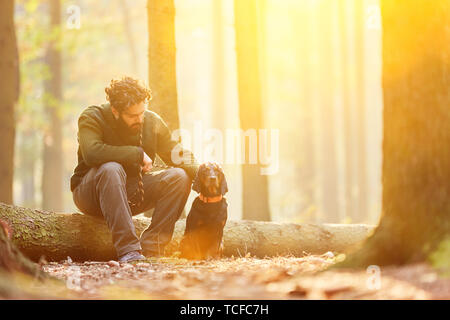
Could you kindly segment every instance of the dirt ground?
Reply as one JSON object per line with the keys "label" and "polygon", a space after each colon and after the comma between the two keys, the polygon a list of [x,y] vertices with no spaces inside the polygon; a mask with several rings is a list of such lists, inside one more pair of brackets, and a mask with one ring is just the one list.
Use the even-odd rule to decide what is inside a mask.
{"label": "dirt ground", "polygon": [[165,258],[153,259],[138,263],[98,262],[75,263],[68,260],[58,263],[53,262],[42,265],[43,270],[62,281],[57,282],[65,284],[63,291],[61,285],[49,286],[37,286],[41,293],[45,292],[51,296],[80,299],[268,299],[450,299],[450,279],[442,276],[425,264],[381,268],[373,267],[366,270],[322,271],[334,263],[336,258],[329,253],[321,256],[291,257],[280,257],[261,259],[248,256],[196,262],[175,258]]}

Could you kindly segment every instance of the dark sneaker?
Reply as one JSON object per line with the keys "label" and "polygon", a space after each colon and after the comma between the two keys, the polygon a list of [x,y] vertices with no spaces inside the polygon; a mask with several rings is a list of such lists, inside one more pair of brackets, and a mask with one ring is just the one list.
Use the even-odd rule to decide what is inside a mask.
{"label": "dark sneaker", "polygon": [[137,251],[132,251],[120,257],[118,261],[121,262],[129,262],[141,260],[145,260],[146,258]]}

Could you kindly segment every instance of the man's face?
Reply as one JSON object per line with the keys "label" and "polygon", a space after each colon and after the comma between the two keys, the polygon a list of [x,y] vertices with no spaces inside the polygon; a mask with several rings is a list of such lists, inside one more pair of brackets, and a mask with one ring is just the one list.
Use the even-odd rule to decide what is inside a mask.
{"label": "man's face", "polygon": [[118,112],[113,106],[112,110],[115,117],[123,123],[132,134],[136,134],[140,131],[143,124],[144,118],[144,114],[146,109],[146,105],[144,101],[143,102],[133,105],[129,107],[122,112]]}

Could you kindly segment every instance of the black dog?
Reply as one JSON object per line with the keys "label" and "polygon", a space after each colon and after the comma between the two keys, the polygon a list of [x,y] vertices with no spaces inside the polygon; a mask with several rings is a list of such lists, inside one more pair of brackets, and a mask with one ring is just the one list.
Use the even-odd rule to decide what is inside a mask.
{"label": "black dog", "polygon": [[193,184],[192,189],[200,194],[194,201],[186,221],[186,227],[183,239],[180,244],[181,257],[189,259],[204,259],[220,257],[222,252],[222,243],[223,231],[227,218],[227,209],[228,205],[226,200],[223,196],[228,190],[226,179],[222,169],[218,164],[209,162],[200,166]]}

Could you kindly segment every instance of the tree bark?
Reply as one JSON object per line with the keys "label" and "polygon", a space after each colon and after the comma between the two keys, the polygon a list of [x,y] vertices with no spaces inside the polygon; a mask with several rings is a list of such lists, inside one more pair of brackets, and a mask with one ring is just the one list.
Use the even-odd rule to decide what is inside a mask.
{"label": "tree bark", "polygon": [[[234,0],[235,23],[238,85],[238,92],[240,125],[243,131],[250,129],[256,130],[257,141],[260,141],[258,129],[263,128],[263,110],[261,100],[261,90],[260,71],[258,49],[258,35],[257,0]],[[260,165],[256,164],[250,164],[249,145],[251,142],[245,144],[245,152],[243,155],[242,175],[243,193],[243,219],[268,221],[271,219],[268,198],[268,181],[267,176],[260,173]]]}
{"label": "tree bark", "polygon": [[335,223],[339,221],[338,190],[338,186],[337,175],[338,171],[336,151],[336,147],[337,141],[335,131],[335,122],[336,116],[334,98],[335,94],[334,79],[335,74],[332,56],[332,27],[331,23],[332,17],[332,12],[331,3],[329,0],[325,2],[321,2],[320,11],[320,28],[322,36],[320,48],[320,65],[319,70],[322,92],[319,106],[320,108],[320,131],[322,156],[321,177],[321,200],[323,212],[323,222]]}
{"label": "tree bark", "polygon": [[[166,123],[171,131],[173,131],[180,128],[180,123],[178,106],[176,64],[176,49],[175,26],[175,5],[173,0],[147,0],[148,25],[149,45],[148,57],[149,77],[149,86],[152,92],[152,99],[149,104],[149,109],[159,114]],[[157,155],[154,162],[157,166],[163,164],[162,160]],[[152,216],[153,210],[145,213],[148,216]],[[183,210],[181,217],[186,217],[186,212]]]}
{"label": "tree bark", "polygon": [[130,10],[129,5],[126,0],[120,0],[119,2],[122,12],[123,26],[125,35],[127,40],[130,57],[130,63],[134,74],[138,74],[138,54],[132,28],[133,24],[132,18],[130,18]]}
{"label": "tree bark", "polygon": [[356,117],[356,122],[357,158],[357,191],[358,189],[356,211],[352,211],[352,222],[357,223],[368,219],[368,199],[366,145],[366,117],[365,88],[365,47],[364,43],[365,39],[364,32],[366,25],[365,10],[364,1],[359,0],[355,0],[355,43],[356,47],[355,52],[355,63],[356,79],[355,83]]}
{"label": "tree bark", "polygon": [[[450,93],[448,85],[450,81],[450,2],[446,0],[401,0],[397,1],[383,0],[382,5],[383,42],[384,129],[382,182],[383,186],[383,212],[380,223],[373,236],[369,238],[362,248],[348,257],[339,267],[366,267],[370,265],[380,265],[403,264],[426,260],[450,235],[450,107]],[[446,258],[448,268],[448,254]]]}
{"label": "tree bark", "polygon": [[300,80],[299,87],[301,94],[301,119],[300,125],[302,132],[302,164],[298,180],[302,188],[302,193],[305,199],[303,208],[301,208],[301,212],[311,211],[312,215],[309,219],[314,222],[318,222],[317,209],[311,209],[317,206],[315,189],[317,185],[316,149],[316,145],[313,138],[315,134],[313,106],[315,102],[314,93],[315,87],[313,83],[313,76],[314,70],[312,58],[314,54],[314,35],[310,31],[314,26],[315,22],[311,14],[311,4],[304,8],[300,17],[306,27],[302,32],[302,41],[296,41],[297,55],[297,59],[299,67],[298,76]]}
{"label": "tree bark", "polygon": [[[60,105],[62,101],[62,72],[61,51],[58,47],[59,41],[57,36],[57,39],[52,39],[47,50],[46,60],[50,71],[50,79],[45,81],[45,88],[48,98],[46,110],[49,127],[44,136],[43,157],[42,184],[42,207],[47,210],[52,210],[63,211],[63,169],[62,126]],[[60,0],[50,0],[50,10],[51,30],[55,30],[61,26],[61,7]]]}
{"label": "tree bark", "polygon": [[21,205],[30,208],[36,207],[35,195],[36,191],[35,175],[36,169],[36,159],[30,156],[38,153],[39,151],[38,145],[40,141],[36,138],[37,132],[33,129],[26,129],[19,136],[18,152],[19,154],[19,170],[15,173],[20,180],[22,189],[22,193],[20,201]]}
{"label": "tree bark", "polygon": [[212,109],[212,120],[211,118],[212,128],[219,129],[223,133],[225,133],[226,125],[226,106],[225,79],[225,52],[224,31],[223,6],[222,0],[213,0],[212,8],[213,22],[213,65],[211,69],[212,87],[212,99],[211,103],[214,107]]}
{"label": "tree bark", "polygon": [[352,116],[351,85],[350,73],[353,69],[350,64],[349,57],[350,52],[349,47],[349,43],[348,20],[349,16],[347,12],[350,2],[347,0],[339,0],[339,26],[341,42],[341,70],[342,92],[343,114],[343,129],[345,157],[345,203],[344,218],[348,217],[352,219],[356,216],[357,208],[356,210],[357,200],[354,196],[355,180],[355,149],[353,141],[355,136],[353,126]]}
{"label": "tree bark", "polygon": [[2,0],[0,3],[0,98],[0,151],[0,202],[13,203],[13,168],[15,133],[15,105],[19,96],[19,63],[14,21],[14,0]]}
{"label": "tree bark", "polygon": [[148,0],[147,4],[148,14],[149,50],[149,85],[152,91],[152,98],[149,108],[159,114],[167,124],[171,131],[178,129],[180,125],[177,98],[176,69],[176,54],[175,31],[175,8],[173,0]]}
{"label": "tree bark", "polygon": [[[0,204],[0,219],[7,221],[12,228],[12,240],[23,253],[31,259],[37,261],[42,255],[49,261],[57,261],[65,259],[69,256],[75,261],[95,260],[100,261],[116,259],[115,251],[112,244],[111,235],[103,219],[99,219],[77,213],[73,214],[56,213]],[[328,251],[339,252],[346,252],[356,246],[368,236],[373,227],[366,225],[337,225],[329,224],[321,225],[247,221],[227,221],[224,232],[224,256],[243,256],[249,253],[258,257],[285,255],[303,256],[305,253],[322,254]],[[176,224],[173,238],[166,249],[166,254],[171,254],[178,250],[179,243],[184,232],[185,220],[181,219]],[[138,235],[152,222],[149,218],[134,217],[134,222]]]}

